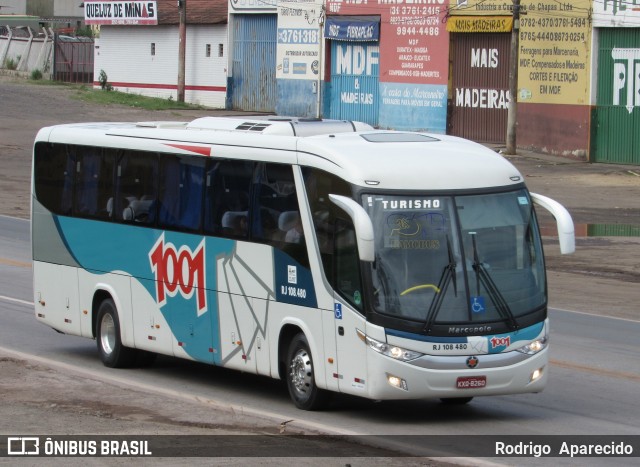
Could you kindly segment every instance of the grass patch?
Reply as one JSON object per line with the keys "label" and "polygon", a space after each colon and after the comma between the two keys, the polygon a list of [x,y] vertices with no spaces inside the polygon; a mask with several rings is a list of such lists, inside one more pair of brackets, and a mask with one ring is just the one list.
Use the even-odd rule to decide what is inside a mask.
{"label": "grass patch", "polygon": [[155,98],[115,91],[96,90],[85,86],[76,86],[76,93],[71,97],[87,102],[102,105],[121,105],[149,110],[164,110],[187,109],[205,109],[205,107],[187,103],[181,103],[171,99],[165,99]]}
{"label": "grass patch", "polygon": [[[79,100],[100,105],[121,105],[149,110],[206,110],[207,107],[199,105],[178,102],[174,99],[169,99],[153,98],[134,94],[130,94],[117,91],[108,91],[94,88],[88,85],[78,84],[73,84],[51,80],[34,80],[32,79],[27,82],[31,85],[54,86],[64,87],[68,89],[72,92],[70,97]],[[14,82],[24,82],[23,79],[15,78]]]}
{"label": "grass patch", "polygon": [[4,65],[6,69],[11,70],[16,70],[20,60],[20,56],[19,56],[15,59],[10,57],[5,59],[5,61]]}

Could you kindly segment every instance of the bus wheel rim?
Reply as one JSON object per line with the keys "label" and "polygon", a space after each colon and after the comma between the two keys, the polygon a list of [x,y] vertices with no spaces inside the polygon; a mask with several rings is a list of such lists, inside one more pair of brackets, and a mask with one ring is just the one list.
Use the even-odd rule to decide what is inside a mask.
{"label": "bus wheel rim", "polygon": [[294,389],[301,395],[306,395],[311,387],[312,381],[312,366],[310,356],[304,349],[299,349],[292,359],[290,366],[290,378]]}
{"label": "bus wheel rim", "polygon": [[105,314],[102,318],[100,329],[100,336],[101,346],[105,354],[109,355],[113,352],[115,345],[115,341],[116,337],[115,332],[115,324],[113,318],[110,314]]}

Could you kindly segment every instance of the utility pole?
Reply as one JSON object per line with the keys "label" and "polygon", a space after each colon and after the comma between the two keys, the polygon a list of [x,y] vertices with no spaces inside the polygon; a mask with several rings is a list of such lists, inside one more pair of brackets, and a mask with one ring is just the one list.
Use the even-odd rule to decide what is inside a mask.
{"label": "utility pole", "polygon": [[513,0],[513,24],[511,38],[510,58],[509,67],[509,90],[510,98],[508,106],[507,126],[506,147],[505,153],[511,155],[516,154],[516,124],[517,104],[518,82],[518,59],[519,41],[520,19],[520,0]]}
{"label": "utility pole", "polygon": [[318,41],[319,45],[318,54],[318,76],[317,85],[316,117],[321,120],[322,116],[322,83],[324,66],[323,65],[324,32],[325,10],[325,6],[322,4],[320,13],[318,17]]}
{"label": "utility pole", "polygon": [[187,0],[177,0],[179,17],[179,42],[178,71],[177,96],[177,102],[185,102],[185,71],[186,49],[186,37],[187,7]]}

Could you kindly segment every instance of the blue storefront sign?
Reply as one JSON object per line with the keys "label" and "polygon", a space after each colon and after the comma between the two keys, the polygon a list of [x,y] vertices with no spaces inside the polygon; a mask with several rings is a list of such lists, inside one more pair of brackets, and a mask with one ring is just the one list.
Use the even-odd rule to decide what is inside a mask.
{"label": "blue storefront sign", "polygon": [[377,16],[330,16],[326,18],[324,35],[326,39],[330,39],[344,41],[356,41],[360,42],[371,41],[378,41],[380,34],[380,18]]}

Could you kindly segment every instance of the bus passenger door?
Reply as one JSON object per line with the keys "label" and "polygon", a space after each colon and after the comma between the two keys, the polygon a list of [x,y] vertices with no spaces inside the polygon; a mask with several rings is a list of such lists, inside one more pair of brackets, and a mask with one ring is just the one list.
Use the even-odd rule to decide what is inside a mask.
{"label": "bus passenger door", "polygon": [[360,272],[360,264],[353,222],[337,219],[335,228],[334,249],[335,299],[334,309],[336,332],[337,356],[337,363],[339,375],[339,387],[341,392],[364,396],[366,392],[367,376],[366,345],[358,338],[357,330],[364,332],[366,321],[362,313],[363,304],[362,299],[362,282]]}
{"label": "bus passenger door", "polygon": [[272,248],[262,244],[238,241],[230,255],[220,256],[216,262],[218,303],[218,320],[220,347],[216,356],[216,364],[248,372],[269,375],[270,371],[266,330],[268,307],[273,305],[273,292],[269,285],[273,283],[273,257]]}
{"label": "bus passenger door", "polygon": [[358,329],[364,332],[365,326],[365,319],[340,297],[336,297],[334,307],[337,357],[338,383],[340,392],[365,396],[367,376],[366,347],[356,334]]}
{"label": "bus passenger door", "polygon": [[146,279],[131,277],[131,297],[135,347],[144,350],[167,355],[173,355],[172,334],[167,317],[168,310],[163,310],[156,300],[155,293],[157,285],[156,281],[152,279]]}
{"label": "bus passenger door", "polygon": [[252,373],[256,373],[255,349],[254,345],[255,323],[252,317],[253,303],[254,299],[238,293],[233,293],[218,291],[218,298],[219,308],[220,342],[219,354],[216,358],[216,362],[225,367]]}

